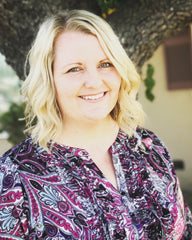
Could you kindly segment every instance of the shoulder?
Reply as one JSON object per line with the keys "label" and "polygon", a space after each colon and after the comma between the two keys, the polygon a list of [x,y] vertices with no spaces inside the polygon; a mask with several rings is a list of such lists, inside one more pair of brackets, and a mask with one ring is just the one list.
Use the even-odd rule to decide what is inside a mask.
{"label": "shoulder", "polygon": [[[38,170],[37,163],[42,164],[43,160],[47,158],[46,156],[47,152],[42,148],[37,144],[33,143],[32,139],[29,137],[3,154],[1,158],[0,159],[0,168],[1,172],[4,171],[8,171],[15,172],[18,170],[22,170],[29,171]],[[42,152],[44,153],[46,152],[46,154],[42,154]]]}
{"label": "shoulder", "polygon": [[163,141],[153,132],[147,129],[143,128],[137,128],[136,133],[135,131],[135,135],[134,137],[138,138],[144,146],[150,150],[150,149],[154,149],[154,148],[156,149],[163,150],[167,152],[167,149]]}
{"label": "shoulder", "polygon": [[143,140],[147,139],[148,138],[149,138],[158,144],[158,143],[161,144],[162,144],[162,142],[156,134],[150,130],[145,128],[137,128],[136,131],[136,135],[137,135]]}
{"label": "shoulder", "polygon": [[8,167],[10,167],[13,163],[16,158],[17,160],[17,157],[23,153],[28,151],[25,150],[28,149],[31,144],[32,146],[32,142],[30,138],[28,138],[26,139],[10,149],[3,154],[0,159],[0,166],[5,165]]}
{"label": "shoulder", "polygon": [[124,132],[121,132],[122,137],[120,139],[120,143],[119,143],[122,147],[122,149],[126,149],[132,152],[136,155],[137,155],[137,158],[142,159],[147,162],[148,165],[149,161],[151,163],[157,165],[159,164],[164,166],[166,168],[168,165],[172,168],[170,169],[174,168],[172,160],[167,148],[161,139],[153,132],[147,129],[143,128],[137,128],[132,137],[128,137]]}
{"label": "shoulder", "polygon": [[0,159],[0,213],[1,217],[0,232],[0,239],[24,239],[24,232],[28,231],[26,227],[29,221],[28,216],[28,210],[25,204],[25,195],[23,185],[23,181],[19,173],[19,168],[21,164],[19,162],[19,156],[20,156],[26,152],[26,149],[29,149],[30,141],[31,140],[27,139],[26,140],[14,147],[9,150],[5,153],[3,155]]}
{"label": "shoulder", "polygon": [[18,154],[25,151],[26,153],[26,149],[29,149],[27,148],[32,147],[33,143],[31,138],[29,138],[31,137],[27,138],[18,144],[11,148],[2,155],[2,157],[8,156],[15,155],[18,153]]}
{"label": "shoulder", "polygon": [[176,175],[174,165],[172,159],[168,150],[163,141],[153,132],[147,129],[142,128],[138,128],[136,132],[136,138],[140,138],[139,151],[146,160],[149,165],[159,172],[167,172],[168,176],[171,172],[174,176]]}
{"label": "shoulder", "polygon": [[120,145],[126,145],[133,151],[141,152],[139,151],[142,150],[148,152],[152,150],[153,149],[158,149],[161,151],[163,150],[167,152],[168,153],[167,149],[165,145],[161,139],[153,132],[147,129],[138,127],[134,133],[132,137],[128,137],[126,133],[120,130],[117,140],[122,144]]}
{"label": "shoulder", "polygon": [[1,162],[3,162],[8,158],[12,159],[13,160],[22,156],[25,156],[31,153],[31,152],[35,147],[33,143],[31,138],[26,138],[26,139],[13,147],[7,151],[2,155],[0,159],[1,159]]}

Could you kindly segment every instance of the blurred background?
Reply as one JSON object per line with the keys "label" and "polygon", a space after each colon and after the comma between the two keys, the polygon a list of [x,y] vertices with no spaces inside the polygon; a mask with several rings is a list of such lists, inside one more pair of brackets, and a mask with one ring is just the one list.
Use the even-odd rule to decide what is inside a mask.
{"label": "blurred background", "polygon": [[153,93],[155,97],[152,102],[147,99],[145,95],[145,91],[144,80],[142,82],[139,93],[139,99],[142,104],[147,115],[145,126],[156,133],[163,141],[167,147],[175,163],[177,174],[186,199],[192,210],[192,42],[191,33],[192,25],[190,27],[168,40],[156,50],[152,58],[144,64],[142,75],[142,79],[145,79],[145,74],[148,63],[154,65],[154,73],[153,77],[156,81],[153,89]]}

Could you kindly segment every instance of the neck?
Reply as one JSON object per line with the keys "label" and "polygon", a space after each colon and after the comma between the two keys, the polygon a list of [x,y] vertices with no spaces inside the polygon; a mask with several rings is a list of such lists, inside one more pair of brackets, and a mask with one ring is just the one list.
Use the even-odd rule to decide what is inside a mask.
{"label": "neck", "polygon": [[96,122],[83,123],[79,123],[75,122],[75,123],[70,122],[70,124],[64,124],[62,131],[57,135],[55,139],[56,141],[69,146],[87,149],[91,146],[95,146],[100,145],[108,139],[108,142],[111,137],[112,144],[115,139],[117,135],[119,128],[116,122],[110,117],[109,117],[104,120]]}

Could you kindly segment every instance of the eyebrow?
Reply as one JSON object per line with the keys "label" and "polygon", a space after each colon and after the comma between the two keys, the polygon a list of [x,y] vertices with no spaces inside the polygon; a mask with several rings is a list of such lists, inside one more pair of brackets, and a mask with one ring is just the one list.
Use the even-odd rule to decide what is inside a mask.
{"label": "eyebrow", "polygon": [[109,58],[105,58],[101,60],[100,59],[100,63],[102,61],[107,61],[105,60],[110,61],[110,59]]}
{"label": "eyebrow", "polygon": [[80,62],[71,62],[73,63],[69,63],[66,65],[62,66],[62,69],[70,67],[74,65],[84,65]]}

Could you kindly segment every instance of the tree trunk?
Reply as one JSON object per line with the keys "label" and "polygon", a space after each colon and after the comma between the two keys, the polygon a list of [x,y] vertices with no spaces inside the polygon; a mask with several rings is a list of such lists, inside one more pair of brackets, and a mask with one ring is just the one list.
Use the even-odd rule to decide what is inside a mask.
{"label": "tree trunk", "polygon": [[[192,0],[136,0],[126,0],[120,5],[114,13],[107,18],[115,30],[124,46],[127,52],[131,58],[140,69],[146,60],[150,58],[155,50],[164,40],[183,29],[187,25],[192,22]],[[24,73],[23,68],[26,56],[33,40],[38,27],[45,17],[64,9],[86,9],[101,15],[100,9],[96,0],[64,0],[19,0],[1,0],[0,7],[0,51],[6,58],[7,63],[11,65],[21,79],[24,79]]]}

